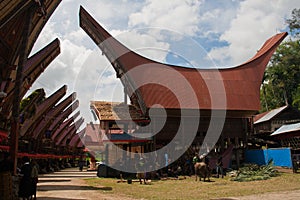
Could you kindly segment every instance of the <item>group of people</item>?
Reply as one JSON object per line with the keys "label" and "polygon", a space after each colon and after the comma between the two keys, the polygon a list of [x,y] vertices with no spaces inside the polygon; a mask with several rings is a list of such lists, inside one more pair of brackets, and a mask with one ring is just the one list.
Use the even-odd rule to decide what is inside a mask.
{"label": "group of people", "polygon": [[28,199],[36,199],[36,194],[38,179],[38,168],[37,164],[35,160],[30,161],[28,157],[23,157],[22,162],[23,160],[23,164],[21,168],[20,167],[19,175],[21,179],[20,180],[19,189],[19,193],[18,191],[19,198]]}
{"label": "group of people", "polygon": [[[216,173],[216,177],[219,178],[219,177],[224,178],[225,173],[223,163],[223,158],[221,154],[215,157],[210,159],[206,154],[206,156],[202,155],[200,157],[198,153],[193,154],[189,155],[191,156],[185,155],[183,156],[175,162],[159,170],[155,171],[155,177],[159,178],[164,177],[174,177],[176,178],[181,175],[186,176],[186,175],[190,176],[194,174],[195,174],[194,164],[198,162],[204,162],[208,167],[210,171],[214,170]],[[138,158],[135,158],[137,166],[136,167],[137,171],[141,171],[139,167],[144,165],[145,160],[142,156],[136,157]],[[153,173],[146,173],[148,178],[153,178]]]}
{"label": "group of people", "polygon": [[[216,164],[216,175],[218,179],[221,175],[221,177],[224,178],[223,163],[223,157],[220,155],[219,155],[215,164]],[[210,162],[208,156],[201,155],[200,158],[198,154],[199,153],[195,153],[195,156],[193,158],[193,164],[196,164],[198,162],[203,162],[208,166],[206,167],[210,168]]]}

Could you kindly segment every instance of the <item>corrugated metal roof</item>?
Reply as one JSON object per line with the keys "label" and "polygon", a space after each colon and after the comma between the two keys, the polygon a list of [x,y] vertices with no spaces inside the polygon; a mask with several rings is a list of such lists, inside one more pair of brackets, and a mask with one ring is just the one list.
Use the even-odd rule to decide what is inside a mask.
{"label": "corrugated metal roof", "polygon": [[239,111],[256,111],[260,109],[260,95],[259,91],[265,68],[276,48],[286,36],[286,32],[275,35],[266,41],[258,52],[248,61],[236,67],[221,69],[196,69],[170,65],[157,62],[137,54],[126,47],[114,38],[81,7],[80,10],[80,25],[93,40],[106,56],[111,63],[122,82],[128,92],[135,91],[130,97],[132,102],[138,106],[144,113],[154,105],[159,105],[167,109],[202,109],[208,110],[215,109]]}
{"label": "corrugated metal roof", "polygon": [[273,136],[286,133],[297,131],[300,131],[300,123],[296,123],[294,124],[284,125],[282,126],[270,135]]}
{"label": "corrugated metal roof", "polygon": [[261,113],[260,116],[255,119],[254,120],[254,124],[256,124],[268,121],[272,119],[274,117],[280,113],[288,107],[288,105],[275,109],[272,110],[264,113]]}

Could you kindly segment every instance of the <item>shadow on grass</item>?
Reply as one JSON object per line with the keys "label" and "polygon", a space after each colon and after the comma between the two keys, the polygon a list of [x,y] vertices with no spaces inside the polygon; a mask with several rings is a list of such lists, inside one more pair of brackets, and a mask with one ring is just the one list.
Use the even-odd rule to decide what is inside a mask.
{"label": "shadow on grass", "polygon": [[72,180],[60,179],[54,179],[56,180],[50,179],[42,179],[44,180],[39,180],[39,183],[53,182],[69,182]]}
{"label": "shadow on grass", "polygon": [[194,182],[216,182],[213,180],[200,180],[202,181],[198,180]]}
{"label": "shadow on grass", "polygon": [[41,176],[41,178],[45,178],[45,179],[49,178],[53,179],[62,178],[95,178],[98,176],[92,175],[65,175],[53,174],[53,175],[51,174],[49,175],[45,175]]}
{"label": "shadow on grass", "polygon": [[47,191],[64,190],[97,190],[110,191],[114,188],[110,187],[106,187],[102,186],[97,187],[89,186],[85,186],[69,185],[61,185],[57,186],[53,185],[40,185],[42,186],[38,186],[37,190],[40,191]]}
{"label": "shadow on grass", "polygon": [[206,180],[203,182],[216,182],[213,180]]}
{"label": "shadow on grass", "polygon": [[[66,198],[52,197],[39,197],[36,199],[43,200],[74,200],[74,199]],[[84,199],[75,199],[77,200],[86,200]]]}

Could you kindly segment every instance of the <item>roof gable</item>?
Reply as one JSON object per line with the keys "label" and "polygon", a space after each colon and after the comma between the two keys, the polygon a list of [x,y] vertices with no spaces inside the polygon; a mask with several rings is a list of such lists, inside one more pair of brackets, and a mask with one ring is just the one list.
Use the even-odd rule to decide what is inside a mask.
{"label": "roof gable", "polygon": [[290,133],[291,132],[300,131],[300,123],[296,123],[294,124],[290,124],[281,126],[281,127],[271,134],[271,136],[276,136],[280,134]]}
{"label": "roof gable", "polygon": [[259,114],[254,117],[254,124],[256,124],[268,121],[270,120],[279,114],[283,111],[289,107],[287,105],[285,106],[262,113]]}

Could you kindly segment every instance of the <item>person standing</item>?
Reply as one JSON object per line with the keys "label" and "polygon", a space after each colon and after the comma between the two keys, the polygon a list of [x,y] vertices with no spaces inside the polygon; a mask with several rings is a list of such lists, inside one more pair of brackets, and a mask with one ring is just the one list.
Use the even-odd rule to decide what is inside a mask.
{"label": "person standing", "polygon": [[24,199],[22,200],[29,199],[31,195],[32,197],[33,192],[32,183],[31,174],[32,168],[30,164],[29,159],[28,157],[23,157],[23,165],[20,172],[21,178],[19,186],[19,194],[18,192],[19,198],[20,198]]}
{"label": "person standing", "polygon": [[33,195],[33,199],[35,200],[36,198],[37,185],[38,181],[38,165],[36,161],[37,160],[32,160],[31,165],[32,168],[31,173],[32,185]]}
{"label": "person standing", "polygon": [[78,162],[79,170],[82,171],[83,171],[84,163],[84,162],[81,158]]}
{"label": "person standing", "polygon": [[297,173],[298,167],[299,167],[298,164],[296,157],[297,156],[293,156],[293,157],[292,161],[293,173]]}
{"label": "person standing", "polygon": [[220,173],[222,178],[224,177],[223,171],[223,167],[222,156],[220,156],[217,161],[216,166],[217,178],[219,178]]}
{"label": "person standing", "polygon": [[139,180],[140,184],[142,184],[142,179],[145,185],[146,183],[146,173],[144,167],[145,169],[145,161],[143,157],[141,155],[141,157],[138,163],[137,162],[135,167],[137,172],[137,177]]}

